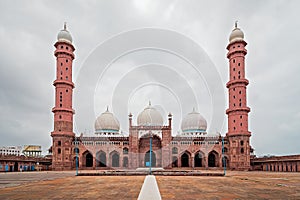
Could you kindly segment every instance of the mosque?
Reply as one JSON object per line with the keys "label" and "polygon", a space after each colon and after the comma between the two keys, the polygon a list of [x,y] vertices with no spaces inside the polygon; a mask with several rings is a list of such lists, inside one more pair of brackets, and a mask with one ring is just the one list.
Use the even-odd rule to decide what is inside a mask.
{"label": "mosque", "polygon": [[168,169],[183,168],[200,169],[221,168],[225,165],[227,169],[238,170],[250,170],[250,157],[253,150],[250,144],[251,133],[248,129],[248,114],[251,110],[247,105],[246,95],[248,82],[245,76],[245,56],[248,52],[245,48],[247,44],[244,39],[244,34],[236,24],[230,35],[229,40],[227,57],[229,62],[229,80],[227,84],[229,100],[229,105],[226,111],[228,118],[228,131],[224,137],[217,133],[207,133],[207,120],[198,112],[194,109],[181,120],[181,133],[175,136],[172,133],[172,113],[167,114],[167,123],[164,123],[162,114],[150,103],[137,115],[137,121],[133,121],[133,116],[130,112],[128,116],[129,130],[129,136],[121,134],[118,118],[107,108],[95,121],[95,136],[89,137],[81,135],[77,137],[73,131],[73,116],[75,112],[72,107],[72,103],[74,84],[72,80],[72,65],[75,50],[71,35],[65,26],[58,34],[54,54],[56,58],[56,79],[53,84],[55,88],[55,105],[52,111],[54,115],[54,129],[51,133],[52,139],[52,170],[68,170],[75,169],[77,163],[79,169],[134,169],[152,166],[153,167]]}

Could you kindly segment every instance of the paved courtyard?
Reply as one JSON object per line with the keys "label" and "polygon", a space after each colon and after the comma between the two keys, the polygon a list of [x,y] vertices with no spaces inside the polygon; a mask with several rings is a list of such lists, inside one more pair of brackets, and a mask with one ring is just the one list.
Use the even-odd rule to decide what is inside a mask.
{"label": "paved courtyard", "polygon": [[[0,174],[0,199],[137,199],[144,180],[144,176],[104,176],[74,177],[75,172],[26,172],[21,173],[4,173]],[[243,172],[228,172],[226,177],[218,177],[168,176],[156,176],[157,181],[161,195],[163,199],[258,199],[300,199],[300,173]]]}

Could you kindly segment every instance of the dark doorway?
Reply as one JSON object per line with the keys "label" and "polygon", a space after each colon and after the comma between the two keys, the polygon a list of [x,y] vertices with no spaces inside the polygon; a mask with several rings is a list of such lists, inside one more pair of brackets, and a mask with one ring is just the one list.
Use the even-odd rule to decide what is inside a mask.
{"label": "dark doorway", "polygon": [[124,157],[123,160],[123,167],[126,168],[128,167],[128,157]]}
{"label": "dark doorway", "polygon": [[[228,158],[226,156],[222,158],[222,166],[224,169],[224,167],[228,168],[229,166]],[[224,163],[224,161],[225,161],[225,162]],[[279,166],[278,165],[278,167],[279,167]],[[279,168],[278,169],[279,171]]]}
{"label": "dark doorway", "polygon": [[18,171],[18,162],[15,162],[14,167],[14,171]]}
{"label": "dark doorway", "polygon": [[208,167],[216,167],[216,157],[214,153],[210,153],[208,156]]}
{"label": "dark doorway", "polygon": [[104,152],[98,152],[97,155],[97,167],[106,167],[107,166],[106,161],[106,153]]}
{"label": "dark doorway", "polygon": [[[156,156],[154,152],[152,150],[151,155],[151,167],[155,167],[156,165]],[[145,164],[148,162],[150,163],[150,149],[147,153],[146,151],[144,163],[145,168],[146,167],[150,167]]]}
{"label": "dark doorway", "polygon": [[118,153],[114,153],[112,156],[112,167],[119,167],[119,157]]}
{"label": "dark doorway", "polygon": [[203,157],[201,153],[197,153],[194,158],[194,166],[197,167],[203,167],[202,163],[203,159]]}
{"label": "dark doorway", "polygon": [[184,153],[181,157],[181,167],[189,167],[189,155],[186,153]]}
{"label": "dark doorway", "polygon": [[93,157],[91,153],[87,153],[86,158],[86,167],[93,167]]}
{"label": "dark doorway", "polygon": [[173,156],[172,159],[172,167],[178,167],[178,160],[176,156]]}

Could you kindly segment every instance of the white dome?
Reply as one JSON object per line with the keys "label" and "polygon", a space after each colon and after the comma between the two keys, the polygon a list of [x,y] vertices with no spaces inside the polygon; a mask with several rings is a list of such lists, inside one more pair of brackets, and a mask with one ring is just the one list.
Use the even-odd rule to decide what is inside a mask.
{"label": "white dome", "polygon": [[159,112],[153,107],[152,108],[150,101],[148,106],[138,115],[137,122],[138,126],[163,126],[163,118]]}
{"label": "white dome", "polygon": [[243,41],[244,37],[244,33],[237,27],[237,21],[235,24],[235,27],[231,33],[229,38],[229,42],[231,43],[237,41]]}
{"label": "white dome", "polygon": [[107,108],[106,112],[103,113],[96,119],[95,124],[95,129],[96,133],[105,132],[119,132],[120,128],[120,126],[119,122],[115,116],[114,117],[113,113],[109,112]]}
{"label": "white dome", "polygon": [[207,123],[204,117],[199,113],[194,110],[190,113],[182,120],[181,126],[182,132],[205,132],[207,128]]}
{"label": "white dome", "polygon": [[72,37],[68,30],[66,28],[66,24],[64,24],[64,29],[59,32],[57,37],[58,41],[62,41],[70,43],[72,43]]}

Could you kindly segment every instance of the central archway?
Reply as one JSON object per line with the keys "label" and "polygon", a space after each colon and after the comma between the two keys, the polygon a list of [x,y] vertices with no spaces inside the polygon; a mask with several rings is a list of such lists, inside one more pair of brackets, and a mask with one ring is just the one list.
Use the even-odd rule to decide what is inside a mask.
{"label": "central archway", "polygon": [[[156,165],[156,155],[152,150],[151,155],[151,167],[155,167]],[[147,165],[148,161],[150,164],[150,150],[146,152],[144,162],[144,166],[147,167],[148,167]]]}
{"label": "central archway", "polygon": [[189,155],[187,153],[183,153],[185,154],[182,154],[181,159],[181,167],[189,167]]}

